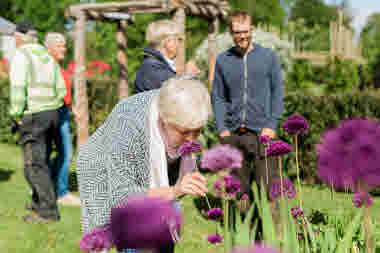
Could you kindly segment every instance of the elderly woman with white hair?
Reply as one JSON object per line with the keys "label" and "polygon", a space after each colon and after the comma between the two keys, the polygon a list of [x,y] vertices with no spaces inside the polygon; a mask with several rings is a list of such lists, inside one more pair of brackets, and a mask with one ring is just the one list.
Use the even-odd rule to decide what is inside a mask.
{"label": "elderly woman with white hair", "polygon": [[[198,171],[185,174],[173,185],[169,185],[169,177],[172,172],[168,167],[168,161],[179,159],[178,148],[186,142],[194,141],[200,134],[208,119],[211,114],[211,105],[209,93],[202,82],[184,77],[174,77],[165,82],[162,88],[138,94],[120,102],[113,110],[104,123],[87,141],[80,149],[77,162],[77,168],[82,214],[82,228],[85,233],[106,225],[110,223],[111,209],[130,197],[140,193],[149,197],[156,197],[174,201],[187,194],[203,196],[207,193],[206,180]],[[170,246],[159,252],[173,252],[174,248]]]}
{"label": "elderly woman with white hair", "polygon": [[[70,111],[72,99],[72,81],[65,71],[61,69],[62,78],[64,79],[67,92],[64,98],[64,104],[59,109],[59,131],[60,135],[57,138],[58,153],[57,155],[51,164],[52,170],[53,180],[55,183],[58,203],[64,205],[71,205],[78,206],[80,205],[80,201],[78,197],[69,192],[69,170],[73,155],[73,147],[71,131],[70,127],[71,111]],[[49,32],[45,37],[44,44],[48,52],[55,60],[58,64],[66,57],[66,39],[63,34],[55,32]]]}

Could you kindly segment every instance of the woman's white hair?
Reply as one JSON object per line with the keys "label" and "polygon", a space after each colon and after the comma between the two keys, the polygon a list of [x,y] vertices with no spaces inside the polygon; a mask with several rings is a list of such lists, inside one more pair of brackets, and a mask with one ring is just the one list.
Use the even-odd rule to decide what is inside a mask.
{"label": "woman's white hair", "polygon": [[201,81],[193,79],[189,75],[185,76],[175,77],[164,82],[163,86],[160,90],[159,97],[159,110],[161,119],[169,123],[175,124],[188,129],[196,129],[204,127],[212,113],[210,96],[208,91],[204,84]]}
{"label": "woman's white hair", "polygon": [[48,48],[57,44],[63,43],[64,45],[66,42],[66,40],[63,34],[55,32],[50,32],[45,36],[44,45],[47,49]]}
{"label": "woman's white hair", "polygon": [[152,48],[158,49],[160,48],[163,41],[167,38],[171,36],[179,36],[180,34],[179,26],[173,21],[172,20],[164,19],[165,20],[160,20],[152,23],[148,25],[146,32],[146,40]]}

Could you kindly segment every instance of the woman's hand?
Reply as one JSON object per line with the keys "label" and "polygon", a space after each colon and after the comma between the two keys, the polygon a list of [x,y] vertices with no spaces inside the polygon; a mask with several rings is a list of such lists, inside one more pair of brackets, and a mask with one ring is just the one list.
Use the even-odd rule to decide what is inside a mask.
{"label": "woman's hand", "polygon": [[176,197],[177,198],[181,197],[186,194],[205,196],[208,191],[207,186],[206,188],[207,181],[205,177],[203,176],[198,172],[192,172],[194,173],[189,173],[182,177],[181,181],[178,183],[173,187],[174,193]]}

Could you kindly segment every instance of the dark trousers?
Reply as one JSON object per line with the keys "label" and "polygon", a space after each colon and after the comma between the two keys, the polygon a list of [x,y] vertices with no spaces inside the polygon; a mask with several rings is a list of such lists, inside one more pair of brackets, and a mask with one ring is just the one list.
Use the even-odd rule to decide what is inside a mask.
{"label": "dark trousers", "polygon": [[[246,131],[245,133],[235,132],[230,136],[221,138],[221,144],[229,144],[240,150],[242,153],[244,158],[242,168],[238,169],[233,169],[230,174],[238,179],[241,184],[241,191],[249,196],[250,204],[254,201],[253,191],[251,187],[253,181],[255,181],[260,192],[261,185],[263,185],[267,194],[270,194],[270,187],[272,181],[277,174],[278,162],[275,158],[267,157],[267,163],[265,160],[265,146],[259,142],[260,135],[258,133],[251,131]],[[251,223],[258,219],[258,229],[257,240],[260,240],[263,227],[260,218],[259,220],[257,208],[253,215]],[[277,216],[277,211],[272,209],[274,216]],[[246,213],[242,213],[243,220]],[[233,211],[232,216],[236,213]],[[234,216],[230,218],[234,220]]]}
{"label": "dark trousers", "polygon": [[51,171],[48,165],[49,158],[48,155],[48,150],[51,149],[52,140],[59,135],[59,131],[58,127],[59,117],[58,110],[51,110],[25,115],[22,119],[20,129],[20,137],[19,144],[22,146],[24,154],[24,175],[33,192],[32,199],[32,209],[43,218],[55,219],[59,219],[59,215],[56,200],[55,188],[51,176]]}
{"label": "dark trousers", "polygon": [[265,147],[259,141],[260,135],[253,131],[249,131],[245,133],[234,132],[231,136],[221,138],[221,144],[229,144],[240,150],[243,154],[244,158],[242,168],[232,170],[231,175],[240,180],[242,192],[249,195],[251,200],[253,200],[253,196],[251,188],[252,183],[254,180],[260,189],[260,187],[262,182],[266,190],[269,194],[270,187],[272,180],[277,174],[278,163],[276,159],[272,157],[267,157],[267,165],[266,167],[265,154]]}

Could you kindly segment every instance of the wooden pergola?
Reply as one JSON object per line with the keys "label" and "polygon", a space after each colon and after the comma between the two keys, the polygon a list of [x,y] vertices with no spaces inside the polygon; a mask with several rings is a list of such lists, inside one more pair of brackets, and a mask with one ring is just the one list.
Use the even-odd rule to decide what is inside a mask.
{"label": "wooden pergola", "polygon": [[128,97],[128,72],[126,52],[127,48],[126,41],[127,28],[128,24],[133,24],[133,14],[140,13],[174,13],[173,18],[181,28],[181,32],[182,40],[176,60],[177,73],[182,74],[185,69],[185,21],[187,15],[203,17],[209,21],[209,62],[210,66],[209,77],[209,85],[211,86],[216,56],[216,38],[219,28],[219,20],[227,17],[230,8],[227,0],[133,0],[124,2],[114,2],[87,4],[76,4],[69,7],[66,11],[66,16],[70,17],[75,19],[75,32],[74,55],[76,67],[74,78],[75,102],[73,106],[77,114],[76,120],[77,126],[77,147],[86,141],[89,135],[89,121],[88,102],[85,71],[86,55],[85,53],[86,31],[85,27],[88,20],[100,21],[110,23],[115,23],[117,26],[116,38],[118,51],[117,56],[117,60],[120,68],[119,81],[119,95],[120,99]]}

